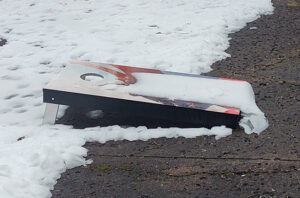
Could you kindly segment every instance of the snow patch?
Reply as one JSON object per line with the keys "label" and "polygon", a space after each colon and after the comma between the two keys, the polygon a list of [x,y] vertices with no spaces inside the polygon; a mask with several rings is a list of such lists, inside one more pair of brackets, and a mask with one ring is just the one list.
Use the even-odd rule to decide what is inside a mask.
{"label": "snow patch", "polygon": [[257,106],[255,102],[255,96],[251,86],[248,82],[244,81],[220,80],[205,78],[194,78],[190,77],[169,75],[141,73],[133,73],[139,83],[132,84],[129,86],[119,86],[118,91],[128,92],[133,94],[142,95],[147,95],[159,97],[164,97],[172,99],[179,99],[189,101],[197,101],[203,103],[214,104],[224,106],[236,107],[241,109],[243,118],[240,123],[240,126],[244,128],[246,133],[259,133],[268,127],[268,123],[262,111]]}
{"label": "snow patch", "polygon": [[92,110],[94,111],[89,111],[87,114],[88,117],[92,119],[96,119],[101,118],[104,116],[103,113],[103,111],[101,110]]}

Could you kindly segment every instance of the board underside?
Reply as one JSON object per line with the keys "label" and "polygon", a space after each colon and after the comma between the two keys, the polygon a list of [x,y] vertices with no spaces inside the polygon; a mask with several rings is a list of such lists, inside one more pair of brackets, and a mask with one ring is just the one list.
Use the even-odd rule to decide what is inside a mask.
{"label": "board underside", "polygon": [[139,94],[139,90],[129,89],[132,85],[139,83],[139,81],[134,74],[146,74],[151,77],[151,75],[159,75],[163,78],[165,76],[183,76],[187,78],[208,78],[216,80],[231,80],[204,76],[161,71],[159,70],[132,67],[100,63],[82,62],[74,62],[65,69],[43,89],[43,99],[45,103],[50,103],[80,107],[92,109],[100,109],[106,112],[119,113],[124,115],[145,117],[186,123],[190,123],[192,127],[197,126],[208,127],[224,125],[233,128],[237,127],[240,119],[240,109],[238,108],[217,105],[188,100],[184,100],[180,98],[170,98],[151,95],[151,90],[148,95],[146,90]]}

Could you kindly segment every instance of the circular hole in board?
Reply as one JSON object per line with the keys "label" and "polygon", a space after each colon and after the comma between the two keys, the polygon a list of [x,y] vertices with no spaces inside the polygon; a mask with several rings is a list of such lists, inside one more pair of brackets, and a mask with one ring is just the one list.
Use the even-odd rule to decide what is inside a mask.
{"label": "circular hole in board", "polygon": [[85,73],[87,74],[83,74],[79,77],[82,79],[90,82],[99,82],[103,80],[104,78],[102,75],[94,73]]}

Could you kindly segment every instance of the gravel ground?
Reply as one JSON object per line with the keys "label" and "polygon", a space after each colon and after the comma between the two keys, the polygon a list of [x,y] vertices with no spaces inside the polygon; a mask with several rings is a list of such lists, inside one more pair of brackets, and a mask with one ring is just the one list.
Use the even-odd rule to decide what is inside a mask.
{"label": "gravel ground", "polygon": [[4,39],[0,38],[0,47],[6,44],[7,41]]}
{"label": "gravel ground", "polygon": [[[204,136],[192,139],[179,138],[175,139],[160,138],[144,142],[140,141],[128,142],[130,141],[108,142],[104,144],[94,143],[88,143],[84,146],[89,149],[88,157],[94,160],[94,164],[84,167],[79,167],[69,170],[62,175],[52,192],[53,197],[300,197],[300,73],[300,24],[300,2],[293,0],[274,0],[275,11],[273,15],[264,16],[249,24],[239,32],[232,34],[231,46],[227,51],[232,57],[214,64],[214,71],[206,75],[243,79],[249,81],[254,89],[258,106],[265,112],[270,124],[269,128],[259,135],[255,134],[247,135],[240,129],[234,130],[232,135],[217,141],[212,137]],[[116,124],[137,126],[141,123],[150,127],[155,127],[162,124],[154,120],[146,122],[142,119],[120,117],[112,114],[105,115],[103,119],[93,120],[86,116],[87,109],[81,109],[69,108],[65,116],[58,123],[71,124],[78,128]]]}

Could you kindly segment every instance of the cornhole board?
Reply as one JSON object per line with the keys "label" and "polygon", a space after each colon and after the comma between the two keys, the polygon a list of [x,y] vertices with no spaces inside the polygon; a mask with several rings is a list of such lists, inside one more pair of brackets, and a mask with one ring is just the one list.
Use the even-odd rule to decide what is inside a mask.
{"label": "cornhole board", "polygon": [[[237,126],[240,119],[240,110],[239,108],[210,104],[192,99],[186,100],[179,88],[177,93],[177,86],[182,88],[181,84],[186,83],[190,80],[205,79],[209,79],[215,81],[227,81],[232,79],[226,79],[189,74],[170,72],[158,70],[109,64],[77,61],[72,61],[66,68],[44,87],[43,92],[43,100],[46,106],[43,123],[51,124],[55,123],[57,113],[59,105],[64,105],[100,109],[106,112],[117,113],[134,116],[140,116],[157,119],[177,121],[184,123],[206,127],[218,126],[223,125],[233,128]],[[197,90],[193,90],[192,93],[197,95]],[[188,85],[184,85],[188,89]]]}

